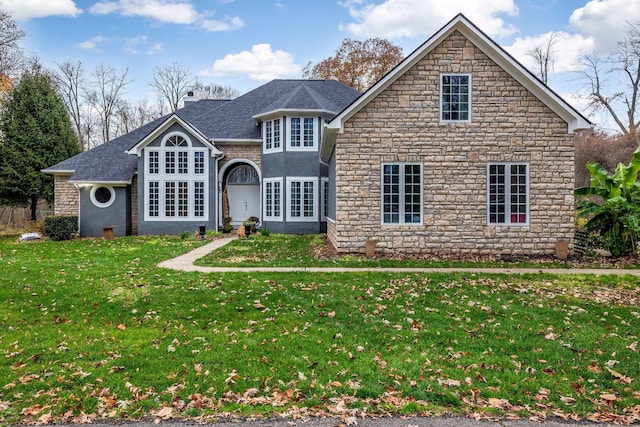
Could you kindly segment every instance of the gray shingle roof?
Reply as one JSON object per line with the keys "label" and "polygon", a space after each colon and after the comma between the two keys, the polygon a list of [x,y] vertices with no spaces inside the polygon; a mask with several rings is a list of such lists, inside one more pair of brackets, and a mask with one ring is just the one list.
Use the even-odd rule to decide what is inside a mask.
{"label": "gray shingle roof", "polygon": [[[232,100],[203,100],[190,104],[174,113],[213,142],[217,140],[249,140],[261,139],[260,128],[256,126],[254,117],[275,110],[315,110],[337,114],[357,98],[360,93],[334,80],[274,80]],[[137,157],[125,153],[164,122],[171,115],[167,115],[128,133],[48,168],[43,171],[50,173],[73,171],[71,182],[88,182],[119,183],[130,182],[136,172]]]}

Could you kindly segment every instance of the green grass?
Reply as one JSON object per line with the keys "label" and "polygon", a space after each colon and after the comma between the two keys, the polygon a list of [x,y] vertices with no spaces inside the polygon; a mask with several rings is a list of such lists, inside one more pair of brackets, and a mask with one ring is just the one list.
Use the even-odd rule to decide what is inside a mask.
{"label": "green grass", "polygon": [[[201,244],[199,240],[174,237],[129,237],[110,240],[16,243],[15,239],[0,239],[0,353],[0,422],[77,421],[87,417],[131,419],[149,416],[205,418],[225,413],[238,415],[373,413],[452,413],[494,415],[570,414],[582,418],[608,413],[621,419],[640,408],[640,367],[637,344],[640,339],[639,279],[631,277],[538,274],[521,276],[471,274],[311,273],[242,273],[208,274],[179,272],[157,268],[156,264]],[[306,259],[309,245],[300,244],[284,257]],[[247,257],[241,242],[225,250],[230,256]]]}
{"label": "green grass", "polygon": [[236,239],[229,244],[196,261],[195,265],[206,266],[221,266],[254,267],[259,266],[282,267],[292,267],[307,266],[311,267],[382,268],[411,267],[454,268],[469,268],[473,267],[484,268],[573,268],[573,266],[595,268],[609,268],[613,267],[638,268],[640,264],[628,260],[624,263],[613,264],[602,258],[582,259],[580,264],[551,258],[527,258],[508,260],[501,260],[499,256],[494,258],[484,257],[463,256],[459,259],[431,257],[415,258],[379,256],[368,258],[361,254],[337,254],[327,255],[325,250],[326,246],[322,235],[294,235],[274,234],[267,236],[252,236],[247,239]]}

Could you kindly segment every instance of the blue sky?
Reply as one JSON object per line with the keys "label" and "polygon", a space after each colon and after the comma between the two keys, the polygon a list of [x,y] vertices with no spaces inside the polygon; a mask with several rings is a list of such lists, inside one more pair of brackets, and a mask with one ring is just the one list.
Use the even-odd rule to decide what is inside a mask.
{"label": "blue sky", "polygon": [[127,96],[133,100],[143,98],[154,99],[153,91],[147,85],[155,67],[169,65],[176,61],[188,67],[202,82],[231,86],[243,93],[275,78],[298,78],[308,61],[317,62],[332,55],[344,38],[365,39],[371,37],[383,37],[402,47],[406,56],[458,13],[462,12],[485,32],[527,66],[531,64],[526,52],[554,32],[559,35],[555,49],[559,52],[550,86],[582,110],[587,110],[579,96],[581,86],[577,79],[577,59],[581,53],[599,53],[611,51],[625,30],[625,22],[640,23],[640,0],[272,0],[0,0],[0,7],[9,11],[27,33],[24,46],[47,66],[54,68],[56,63],[81,60],[90,72],[100,61],[123,71],[127,66],[132,80]]}

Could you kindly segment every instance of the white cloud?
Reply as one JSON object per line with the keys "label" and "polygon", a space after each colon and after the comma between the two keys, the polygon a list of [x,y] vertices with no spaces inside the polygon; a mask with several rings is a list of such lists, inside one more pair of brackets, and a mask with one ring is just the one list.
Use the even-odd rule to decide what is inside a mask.
{"label": "white cloud", "polygon": [[294,58],[290,53],[279,50],[273,51],[270,44],[259,44],[253,46],[251,51],[245,51],[235,54],[228,54],[222,59],[216,60],[212,66],[207,69],[200,71],[200,75],[207,77],[219,77],[245,75],[250,79],[254,81],[267,81],[285,76],[290,76],[300,74],[300,66],[294,63]]}
{"label": "white cloud", "polygon": [[112,14],[119,14],[123,16],[134,17],[143,17],[152,19],[162,23],[178,24],[185,25],[193,24],[206,31],[212,32],[229,31],[236,30],[244,26],[243,20],[237,17],[226,17],[221,20],[208,19],[207,16],[212,15],[214,12],[199,13],[189,0],[105,0],[94,4],[89,10],[91,13],[99,15]]}
{"label": "white cloud", "polygon": [[[551,50],[554,61],[552,73],[557,73],[574,72],[580,70],[579,59],[582,54],[593,52],[594,42],[593,38],[584,36],[580,34],[571,34],[564,32],[553,32],[554,39]],[[538,47],[546,48],[552,33],[548,33],[533,37],[518,37],[511,46],[506,46],[505,49],[526,67],[535,73],[537,69],[537,65],[534,60],[528,53]]]}
{"label": "white cloud", "polygon": [[96,3],[90,8],[90,12],[96,14],[102,14],[119,13],[124,16],[132,16],[147,17],[164,23],[185,24],[190,24],[194,22],[198,19],[198,14],[193,5],[185,1],[159,0],[120,0],[116,1],[105,1]]}
{"label": "white cloud", "polygon": [[506,24],[498,15],[503,14],[514,16],[518,14],[518,9],[513,0],[451,0],[447,1],[437,0],[386,0],[380,4],[375,4],[370,0],[349,0],[342,4],[348,8],[352,17],[356,21],[343,26],[356,37],[371,37],[394,38],[422,36],[432,34],[454,17],[454,11],[459,11],[490,35],[495,36],[510,35],[517,31],[514,27]]}
{"label": "white cloud", "polygon": [[24,20],[35,18],[58,15],[74,17],[82,13],[81,9],[77,8],[73,0],[0,0],[0,7],[9,12],[15,19]]}
{"label": "white cloud", "polygon": [[135,55],[140,54],[144,54],[151,55],[159,53],[163,51],[163,47],[160,43],[156,43],[152,45],[149,45],[148,36],[143,35],[134,37],[124,39],[124,45],[122,49],[124,52]]}
{"label": "white cloud", "polygon": [[97,49],[98,44],[105,42],[107,40],[103,37],[101,36],[97,36],[82,42],[78,44],[78,47],[88,50],[93,50]]}
{"label": "white cloud", "polygon": [[215,32],[236,30],[242,28],[244,24],[243,20],[237,17],[225,17],[225,20],[218,20],[206,19],[201,22],[200,25],[204,30],[211,32]]}
{"label": "white cloud", "polygon": [[640,19],[640,2],[636,0],[632,1],[628,0],[591,0],[582,7],[575,10],[571,16],[569,21],[572,28],[588,37],[592,37],[595,41],[595,53],[611,53],[616,47],[616,43],[624,39],[624,33],[627,28],[626,22],[637,24]]}

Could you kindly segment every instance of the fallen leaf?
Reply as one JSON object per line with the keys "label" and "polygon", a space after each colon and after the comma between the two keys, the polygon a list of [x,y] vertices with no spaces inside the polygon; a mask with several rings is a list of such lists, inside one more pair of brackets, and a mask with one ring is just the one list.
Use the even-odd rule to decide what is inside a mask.
{"label": "fallen leaf", "polygon": [[609,368],[607,368],[608,371],[621,382],[627,384],[631,384],[633,380],[632,378],[625,376],[622,374],[616,371]]}
{"label": "fallen leaf", "polygon": [[154,421],[155,424],[159,424],[161,420],[167,420],[171,418],[173,413],[173,408],[165,406],[158,411],[154,413],[151,414],[156,417]]}
{"label": "fallen leaf", "polygon": [[605,393],[600,396],[601,400],[602,399],[609,402],[612,402],[617,400],[617,397],[614,395],[610,393]]}

